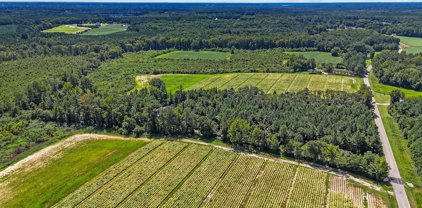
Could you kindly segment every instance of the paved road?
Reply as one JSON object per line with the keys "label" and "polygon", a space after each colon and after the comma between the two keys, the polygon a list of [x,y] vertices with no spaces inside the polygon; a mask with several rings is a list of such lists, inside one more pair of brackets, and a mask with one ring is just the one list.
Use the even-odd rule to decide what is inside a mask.
{"label": "paved road", "polygon": [[[391,182],[397,201],[399,208],[410,208],[410,206],[405,190],[399,171],[398,167],[396,162],[385,130],[380,114],[378,107],[376,104],[374,104],[375,121],[378,128],[380,138],[382,143],[383,149],[384,154],[387,162],[390,168],[389,175]],[[367,74],[364,79],[364,83],[370,88],[370,83]],[[368,67],[368,73],[372,69],[372,65]],[[374,96],[371,102],[375,103]]]}

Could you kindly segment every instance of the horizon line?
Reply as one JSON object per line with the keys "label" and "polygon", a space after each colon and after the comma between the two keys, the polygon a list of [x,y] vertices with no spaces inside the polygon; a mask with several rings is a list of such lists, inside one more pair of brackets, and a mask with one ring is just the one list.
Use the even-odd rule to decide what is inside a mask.
{"label": "horizon line", "polygon": [[223,0],[170,0],[125,0],[121,1],[115,0],[37,0],[33,1],[29,0],[0,0],[0,3],[205,3],[228,4],[232,4],[236,3],[243,4],[286,4],[309,3],[344,3],[422,3],[422,0],[365,0],[341,0],[337,1],[327,0],[274,0],[254,0],[250,1],[240,0],[231,0],[227,1]]}

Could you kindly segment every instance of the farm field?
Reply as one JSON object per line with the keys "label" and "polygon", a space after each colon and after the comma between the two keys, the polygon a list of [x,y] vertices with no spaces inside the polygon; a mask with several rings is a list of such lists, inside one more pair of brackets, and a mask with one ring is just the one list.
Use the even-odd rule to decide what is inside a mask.
{"label": "farm field", "polygon": [[[173,93],[178,90],[181,85],[183,89],[189,90],[196,89],[209,89],[213,88],[224,89],[239,89],[240,87],[251,86],[255,86],[267,93],[274,93],[296,92],[307,88],[313,91],[335,90],[349,92],[356,92],[359,88],[362,81],[360,78],[334,75],[318,75],[302,73],[237,73],[235,74],[219,74],[215,75],[199,74],[170,74],[155,76],[160,78],[166,85],[169,92]],[[140,81],[143,76],[138,76],[136,79],[137,86],[134,88],[138,89],[146,85]],[[155,77],[146,75],[150,78]]]}
{"label": "farm field", "polygon": [[230,53],[226,52],[205,51],[175,51],[167,53],[158,56],[155,58],[162,59],[189,59],[194,60],[198,59],[205,60],[229,60],[231,55]]}
{"label": "farm field", "polygon": [[[10,175],[2,180],[2,193],[7,195],[0,200],[1,207],[27,207],[31,205],[61,207],[130,207],[134,206],[151,207],[293,207],[324,207],[328,203],[346,206],[327,206],[330,207],[364,207],[389,207],[391,198],[383,191],[377,192],[368,187],[364,188],[360,185],[350,185],[347,179],[341,176],[336,176],[322,171],[280,161],[262,158],[225,150],[211,146],[191,143],[160,140],[148,142],[129,140],[91,140],[64,151],[62,156],[44,167],[23,175]],[[369,199],[382,206],[371,206]],[[48,182],[39,187],[40,180]],[[16,178],[9,184],[9,178]],[[334,190],[334,184],[341,187]],[[63,171],[57,172],[58,168]],[[340,185],[336,181],[341,181]]]}
{"label": "farm field", "polygon": [[127,30],[128,26],[124,24],[102,24],[99,28],[95,28],[83,33],[83,34],[80,35],[92,36],[107,35],[120,32],[123,32]]}
{"label": "farm field", "polygon": [[396,37],[400,39],[400,42],[403,48],[403,50],[407,52],[408,53],[421,53],[422,51],[422,38],[413,37],[397,36]]}
{"label": "farm field", "polygon": [[91,29],[92,28],[86,27],[79,27],[75,25],[61,25],[56,27],[42,31],[42,32],[47,33],[59,33],[72,34],[76,34],[84,32]]}
{"label": "farm field", "polygon": [[285,52],[286,54],[297,55],[303,55],[305,58],[310,59],[315,59],[316,63],[319,64],[328,63],[337,64],[342,62],[342,58],[340,57],[335,57],[330,54],[332,53],[327,52],[311,51],[308,51],[304,52]]}
{"label": "farm field", "polygon": [[[142,141],[104,140],[89,140],[75,145],[67,149],[63,150],[61,154],[52,156],[60,159],[54,159],[41,168],[35,168],[17,172],[12,175],[0,177],[0,192],[2,196],[0,199],[0,207],[47,207],[51,206],[74,191],[80,186],[89,181],[112,165],[125,158],[131,153],[140,147],[145,145],[146,143]],[[39,161],[37,165],[43,163],[43,161]]]}

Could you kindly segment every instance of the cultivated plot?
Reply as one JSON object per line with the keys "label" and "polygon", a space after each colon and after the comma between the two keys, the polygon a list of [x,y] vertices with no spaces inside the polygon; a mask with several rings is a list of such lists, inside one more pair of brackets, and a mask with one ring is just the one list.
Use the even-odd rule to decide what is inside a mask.
{"label": "cultivated plot", "polygon": [[134,151],[124,159],[104,171],[53,206],[56,207],[197,207],[357,207],[386,207],[383,197],[374,191],[367,192],[363,189],[349,183],[345,178],[331,175],[322,171],[278,161],[260,158],[199,144],[165,141],[153,141]]}
{"label": "cultivated plot", "polygon": [[[348,92],[355,92],[359,89],[360,83],[363,83],[361,79],[355,77],[351,77],[334,75],[321,75],[298,73],[238,73],[234,74],[218,74],[214,75],[208,74],[172,74],[160,75],[159,78],[163,80],[169,92],[173,93],[182,86],[183,90],[206,89],[210,89],[214,88],[221,89],[234,89],[236,90],[242,87],[253,86],[257,87],[267,93],[276,93],[295,92],[306,89],[317,91],[334,90]],[[145,75],[143,76],[137,76],[136,80],[137,84],[136,90],[145,85],[145,80],[153,76],[151,75]]]}

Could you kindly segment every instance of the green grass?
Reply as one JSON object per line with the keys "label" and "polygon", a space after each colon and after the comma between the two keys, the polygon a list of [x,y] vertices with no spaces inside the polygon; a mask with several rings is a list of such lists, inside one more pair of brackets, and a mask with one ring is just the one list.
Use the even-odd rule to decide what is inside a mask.
{"label": "green grass", "polygon": [[369,80],[370,78],[371,85],[375,93],[375,98],[378,103],[390,103],[390,92],[394,90],[398,90],[402,91],[405,95],[406,98],[418,97],[422,97],[422,91],[418,91],[407,89],[392,86],[379,83],[372,71],[369,75]]}
{"label": "green grass", "polygon": [[110,140],[92,140],[78,144],[71,148],[64,150],[61,158],[53,161],[42,168],[34,170],[28,173],[19,173],[7,179],[6,190],[11,190],[11,198],[7,200],[6,198],[0,199],[0,207],[43,207],[50,206],[57,202],[61,199],[74,191],[79,187],[112,165],[121,160],[140,147],[147,143],[140,141]]}
{"label": "green grass", "polygon": [[422,51],[422,38],[413,37],[397,36],[395,37],[399,38],[401,43],[404,44],[404,51],[406,51],[408,53],[421,53]]}
{"label": "green grass", "polygon": [[341,63],[342,60],[341,57],[335,57],[330,54],[332,53],[326,52],[313,51],[310,51],[306,52],[285,52],[286,54],[299,55],[303,55],[305,58],[310,59],[315,59],[315,60],[317,64],[328,63],[336,64]]}
{"label": "green grass", "polygon": [[408,146],[408,141],[404,138],[403,134],[398,125],[395,121],[388,113],[388,106],[378,106],[385,129],[390,142],[391,147],[393,151],[399,170],[404,182],[409,182],[413,184],[415,188],[406,187],[408,194],[409,201],[413,204],[422,204],[422,183],[419,177],[413,164]]}
{"label": "green grass", "polygon": [[189,59],[193,60],[197,59],[204,60],[229,60],[231,55],[230,53],[226,52],[203,51],[202,51],[175,51],[168,53],[157,56],[156,58],[161,59]]}
{"label": "green grass", "polygon": [[[363,80],[358,78],[334,75],[320,75],[301,73],[232,73],[230,74],[217,74],[213,75],[207,74],[170,74],[155,76],[160,78],[166,85],[169,92],[173,93],[178,90],[180,85],[185,90],[218,88],[219,89],[236,89],[247,86],[255,86],[267,93],[279,93],[300,91],[306,88],[314,91],[335,90],[349,92],[357,92]],[[134,89],[140,89],[145,86],[144,82],[140,82],[138,78],[136,78],[137,84]],[[155,77],[152,75],[144,75],[148,77]]]}
{"label": "green grass", "polygon": [[172,76],[170,75],[166,75],[160,76],[160,79],[165,82],[167,89],[170,93],[174,93],[179,89],[180,83],[183,83],[183,89],[188,89],[194,84],[202,81],[205,79],[212,77],[214,75],[206,74],[200,74],[195,76],[189,75],[176,75]]}
{"label": "green grass", "polygon": [[128,26],[124,24],[104,24],[100,26],[102,27],[96,28],[95,28],[84,33],[82,35],[92,36],[107,35],[120,32],[123,32],[127,30]]}
{"label": "green grass", "polygon": [[47,33],[57,33],[74,34],[81,33],[90,29],[91,28],[85,27],[78,27],[75,25],[61,25],[56,27],[42,31],[42,32]]}

